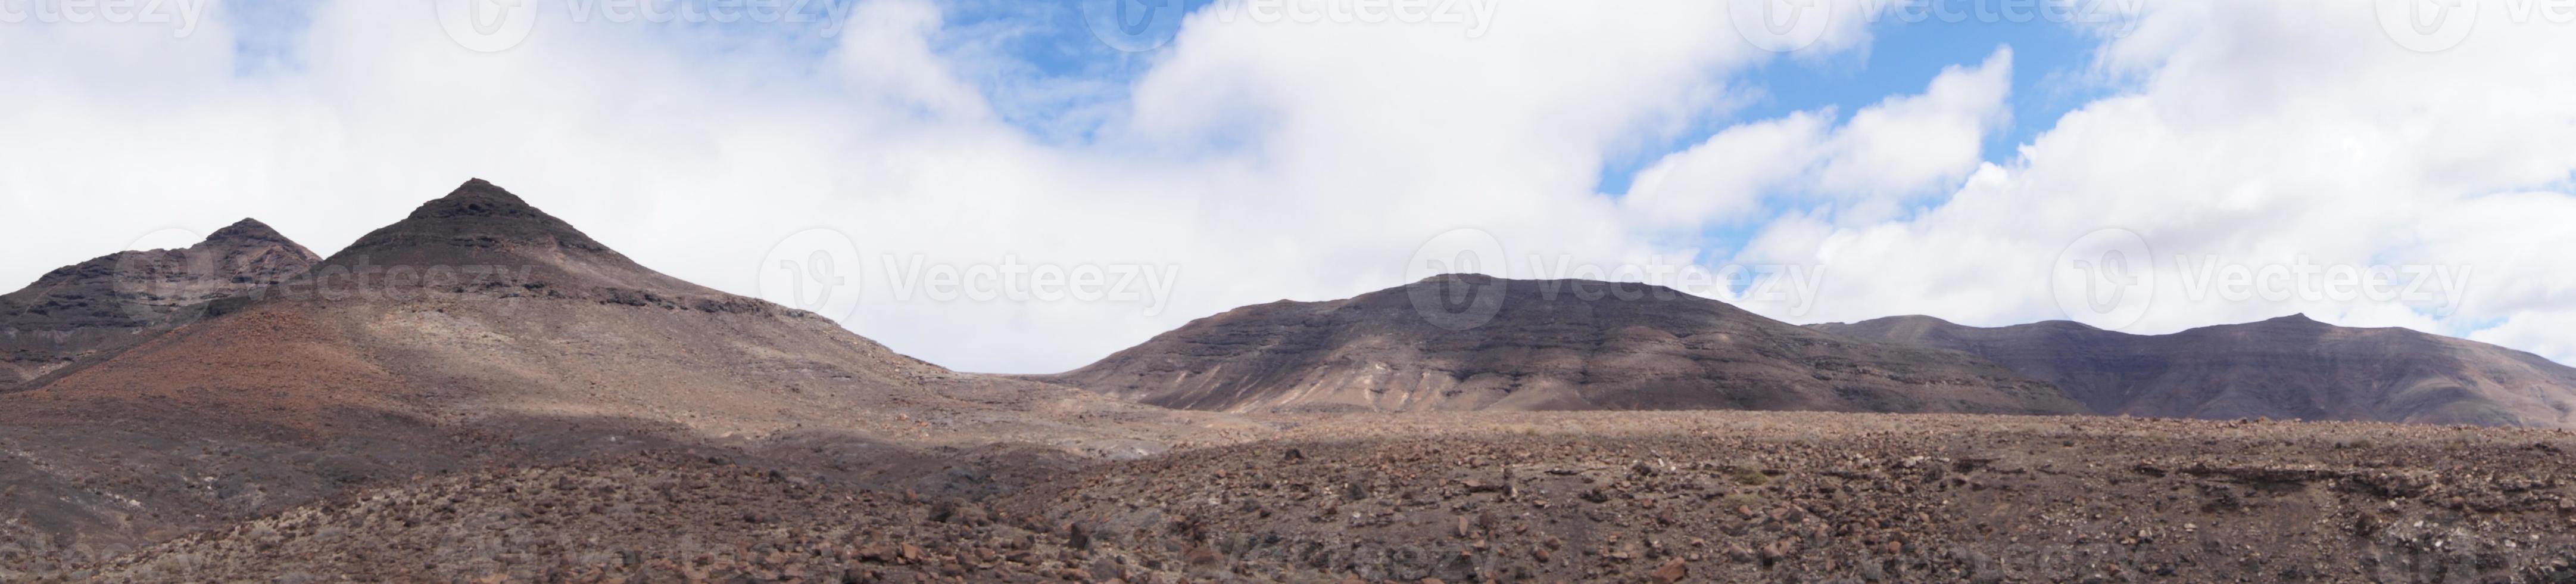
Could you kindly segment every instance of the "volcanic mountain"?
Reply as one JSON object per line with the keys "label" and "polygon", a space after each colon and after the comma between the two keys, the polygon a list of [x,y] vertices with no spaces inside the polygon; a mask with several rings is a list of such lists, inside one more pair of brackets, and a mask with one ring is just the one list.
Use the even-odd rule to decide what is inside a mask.
{"label": "volcanic mountain", "polygon": [[1505,280],[1478,275],[1446,275],[1349,299],[1325,302],[1281,302],[1245,307],[1196,321],[1078,370],[1040,378],[1165,407],[1226,411],[1622,410],[1727,409],[2054,414],[2082,411],[2049,386],[1965,353],[1834,336],[1765,318],[1732,306],[1661,287],[1571,280],[1543,281]]}
{"label": "volcanic mountain", "polygon": [[1893,317],[1857,323],[1814,326],[1825,332],[1959,350],[1984,356],[2024,374],[2056,384],[2071,397],[2102,414],[2176,418],[2344,420],[2568,428],[2576,426],[2576,370],[2525,352],[2400,328],[2345,328],[2323,324],[2301,315],[2245,324],[2207,327],[2161,336],[2132,335],[2061,321],[1996,328],[1967,327],[1925,316]]}
{"label": "volcanic mountain", "polygon": [[26,288],[0,297],[0,392],[8,392],[83,359],[110,352],[150,338],[151,334],[199,318],[206,302],[268,286],[304,272],[321,258],[256,220],[246,219],[220,230],[190,248],[120,252],[51,271]]}
{"label": "volcanic mountain", "polygon": [[1164,430],[1202,427],[1212,416],[1155,409],[1029,381],[957,373],[901,355],[815,314],[707,289],[648,269],[498,187],[476,179],[264,292],[215,302],[204,320],[181,326],[105,360],[63,371],[41,386],[0,397],[0,508],[0,573],[12,560],[66,550],[118,551],[191,527],[249,516],[416,474],[611,455],[643,448],[714,449],[735,460],[793,461],[797,467],[845,471],[843,479],[930,492],[984,490],[1016,479],[977,467],[978,457],[1020,460],[1147,453],[1165,447]]}

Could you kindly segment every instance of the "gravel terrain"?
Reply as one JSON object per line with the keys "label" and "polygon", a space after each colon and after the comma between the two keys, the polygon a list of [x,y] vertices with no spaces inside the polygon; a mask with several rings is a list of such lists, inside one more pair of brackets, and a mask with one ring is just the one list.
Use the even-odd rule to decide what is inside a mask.
{"label": "gravel terrain", "polygon": [[460,476],[365,492],[220,531],[189,536],[77,573],[104,581],[240,580],[565,581],[1105,581],[2144,582],[2566,582],[2576,578],[2576,438],[2562,432],[2388,425],[1802,413],[1714,412],[1469,414],[1272,419],[1290,429],[1274,438],[1067,469],[1010,492],[952,499],[850,487],[788,471],[662,455]]}

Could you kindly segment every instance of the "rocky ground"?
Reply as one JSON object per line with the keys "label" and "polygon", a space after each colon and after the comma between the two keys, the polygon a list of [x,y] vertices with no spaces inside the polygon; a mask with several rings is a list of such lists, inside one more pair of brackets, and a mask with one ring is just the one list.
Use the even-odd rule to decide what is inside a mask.
{"label": "rocky ground", "polygon": [[2253,582],[2576,582],[2576,437],[2563,432],[2388,425],[1793,413],[1696,413],[1540,413],[1270,418],[1287,429],[1274,438],[1037,472],[1028,486],[961,498],[863,489],[823,476],[718,457],[644,454],[561,466],[447,475],[353,494],[57,574],[54,579],[109,581],[893,581],[1304,581]]}

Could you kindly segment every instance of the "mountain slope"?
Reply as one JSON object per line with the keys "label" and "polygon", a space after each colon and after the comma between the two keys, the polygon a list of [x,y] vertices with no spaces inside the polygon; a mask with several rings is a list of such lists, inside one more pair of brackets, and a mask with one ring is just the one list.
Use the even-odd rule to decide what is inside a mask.
{"label": "mountain slope", "polygon": [[304,272],[321,258],[256,220],[246,219],[219,230],[190,248],[115,253],[51,271],[26,288],[0,297],[0,392],[12,391],[81,360],[148,339],[151,333],[200,317],[203,303],[268,286]]}
{"label": "mountain slope", "polygon": [[2097,413],[2161,417],[2224,419],[2267,417],[2282,419],[2349,420],[2567,428],[2576,426],[2576,370],[2521,351],[2398,328],[2337,328],[2298,315],[2249,324],[2206,327],[2163,336],[2141,336],[2102,330],[2071,322],[2049,322],[1998,328],[1965,327],[1928,317],[1912,316],[1813,327],[1837,334],[1913,343],[1974,353],[2055,385]]}
{"label": "mountain slope", "polygon": [[586,458],[652,448],[721,451],[723,456],[834,470],[843,479],[932,492],[990,489],[1018,479],[979,469],[974,451],[1021,460],[1159,451],[1179,432],[1217,421],[1211,416],[1154,409],[1024,380],[960,374],[895,353],[816,315],[703,288],[647,269],[498,187],[475,180],[324,260],[300,278],[211,305],[211,315],[29,391],[0,396],[0,485],[0,508],[19,514],[0,526],[0,569],[9,566],[11,548],[114,551],[157,540],[179,530],[264,513],[363,486],[425,473]]}
{"label": "mountain slope", "polygon": [[[2049,387],[1965,354],[1837,337],[1763,318],[1732,306],[1658,287],[1578,281],[1519,281],[1458,274],[1332,302],[1282,302],[1241,308],[1194,322],[1078,370],[1039,378],[1167,407],[1241,412],[1273,410],[1481,410],[1712,409],[2012,413],[2054,414],[2081,410]],[[1428,299],[1468,289],[1490,292],[1492,320],[1475,327],[1445,327],[1415,308],[1415,292]]]}

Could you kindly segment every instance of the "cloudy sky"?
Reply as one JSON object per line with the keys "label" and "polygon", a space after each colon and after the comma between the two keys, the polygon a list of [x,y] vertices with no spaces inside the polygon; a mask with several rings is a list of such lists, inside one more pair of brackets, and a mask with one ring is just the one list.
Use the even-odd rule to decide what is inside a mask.
{"label": "cloudy sky", "polygon": [[1249,303],[1341,298],[1459,267],[1516,277],[1656,280],[1800,324],[1922,313],[1982,326],[2067,318],[2144,334],[2300,313],[2345,326],[2399,326],[2492,342],[2576,363],[2576,75],[2576,11],[2534,0],[2202,0],[1876,0],[1229,0],[1170,8],[1167,0],[697,0],[153,1],[143,15],[64,0],[0,0],[0,187],[0,281],[15,282],[119,248],[169,246],[250,215],[327,254],[473,176],[501,184],[651,267],[713,287],[817,309],[896,349],[965,371],[1040,372],[1070,369],[1193,319]]}

